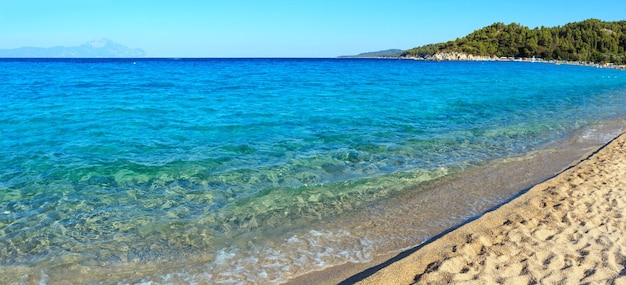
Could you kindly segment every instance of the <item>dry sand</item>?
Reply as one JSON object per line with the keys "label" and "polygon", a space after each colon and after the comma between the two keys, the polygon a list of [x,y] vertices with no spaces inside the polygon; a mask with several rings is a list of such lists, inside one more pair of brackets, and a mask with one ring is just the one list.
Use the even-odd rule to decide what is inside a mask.
{"label": "dry sand", "polygon": [[490,212],[426,245],[410,255],[382,269],[358,284],[492,284],[496,283],[511,284],[626,284],[626,173],[626,135],[621,135],[591,156],[553,178],[532,188],[524,194],[494,211]]}

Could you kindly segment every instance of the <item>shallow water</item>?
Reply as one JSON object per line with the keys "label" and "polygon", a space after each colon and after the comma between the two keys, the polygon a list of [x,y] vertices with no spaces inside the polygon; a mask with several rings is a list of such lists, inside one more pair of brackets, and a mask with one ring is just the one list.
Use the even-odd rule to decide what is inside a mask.
{"label": "shallow water", "polygon": [[[369,225],[352,220],[373,205],[406,193],[420,193],[419,186],[491,165],[497,161],[520,158],[552,148],[575,134],[593,133],[593,140],[610,136],[615,129],[593,132],[626,113],[626,74],[622,71],[536,63],[492,62],[426,62],[383,60],[319,59],[152,59],[130,60],[0,60],[0,95],[5,103],[0,118],[0,270],[6,283],[28,280],[46,283],[71,278],[77,282],[134,283],[138,282],[175,283],[255,283],[278,282],[314,270],[347,262],[364,262],[396,243],[404,247],[416,244],[433,235],[430,231],[393,234],[367,235]],[[460,204],[496,204],[511,196],[491,193],[489,197],[477,196],[472,201],[438,200],[444,213]],[[427,222],[445,227],[478,213],[470,210]]]}

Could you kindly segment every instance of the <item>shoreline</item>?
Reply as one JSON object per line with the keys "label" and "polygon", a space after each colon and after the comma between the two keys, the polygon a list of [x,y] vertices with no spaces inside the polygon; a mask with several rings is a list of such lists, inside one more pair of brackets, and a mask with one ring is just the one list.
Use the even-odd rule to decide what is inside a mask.
{"label": "shoreline", "polygon": [[[506,198],[473,216],[466,218],[455,225],[443,228],[422,243],[413,246],[388,249],[387,253],[375,257],[372,261],[362,264],[348,263],[299,276],[284,284],[351,284],[364,279],[377,272],[402,262],[410,256],[423,252],[423,248],[460,229],[509,204],[514,203],[535,187],[553,180],[566,171],[576,166],[607,145],[607,141],[619,136],[623,131],[623,120],[618,120],[598,130],[596,134],[611,136],[594,142],[580,143],[581,138],[588,136],[582,132],[567,139],[566,145],[559,149],[564,142],[555,143],[554,150],[531,155],[535,157],[503,162],[491,167],[472,170],[450,180],[428,186],[426,197],[421,197],[423,193],[407,193],[376,206],[374,212],[386,211],[389,219],[395,227],[375,229],[393,235],[398,231],[406,231],[407,228],[418,229],[425,223],[423,212],[433,211],[428,206],[444,200],[445,196],[457,198],[461,201],[452,201],[459,207],[464,206],[462,201],[470,201],[487,193],[494,193],[493,189],[501,190]],[[376,282],[364,284],[376,284],[385,281],[378,278]],[[475,194],[468,198],[468,192]],[[367,210],[362,216],[369,216]],[[406,217],[398,218],[399,214]],[[607,130],[617,131],[612,133]]]}
{"label": "shoreline", "polygon": [[545,60],[541,58],[531,57],[533,58],[519,57],[508,57],[486,56],[475,55],[456,52],[438,52],[437,54],[421,57],[415,57],[411,56],[403,57],[398,57],[399,59],[403,59],[431,61],[502,61],[525,62],[550,63],[560,65],[560,64],[584,66],[588,66],[602,68],[606,68],[626,70],[626,65],[623,65],[611,63],[605,63],[589,62],[577,61],[559,60],[555,59],[551,60]]}
{"label": "shoreline", "polygon": [[413,60],[420,61],[490,61],[513,62],[547,63],[559,65],[570,65],[603,68],[622,70],[626,70],[626,65],[621,64],[607,63],[584,62],[578,61],[556,60],[545,60],[541,58],[519,58],[507,57],[485,56],[480,56],[469,54],[454,52],[446,52],[442,53],[438,53],[422,57],[407,56],[391,57],[338,57],[340,58],[375,59]]}
{"label": "shoreline", "polygon": [[421,284],[457,282],[505,282],[573,283],[586,282],[626,282],[624,275],[626,268],[626,240],[620,236],[626,222],[622,214],[626,207],[626,198],[622,195],[626,188],[626,183],[619,180],[626,174],[626,133],[623,133],[581,161],[548,180],[533,187],[527,192],[496,209],[430,242],[409,255],[375,272],[358,282],[358,284]]}

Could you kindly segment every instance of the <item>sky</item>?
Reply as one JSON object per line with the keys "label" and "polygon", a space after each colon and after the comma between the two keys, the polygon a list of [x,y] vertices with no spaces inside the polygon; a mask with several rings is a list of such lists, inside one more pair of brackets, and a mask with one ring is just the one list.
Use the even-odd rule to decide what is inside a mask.
{"label": "sky", "polygon": [[142,48],[152,57],[333,57],[394,48],[407,49],[431,43],[443,42],[465,36],[473,31],[496,22],[516,23],[533,28],[542,26],[551,27],[592,18],[608,21],[626,20],[626,0],[518,0],[514,1],[500,0],[429,0],[425,1],[413,0],[263,0],[0,0],[0,49],[26,47],[77,46],[96,39],[106,38],[131,48]]}

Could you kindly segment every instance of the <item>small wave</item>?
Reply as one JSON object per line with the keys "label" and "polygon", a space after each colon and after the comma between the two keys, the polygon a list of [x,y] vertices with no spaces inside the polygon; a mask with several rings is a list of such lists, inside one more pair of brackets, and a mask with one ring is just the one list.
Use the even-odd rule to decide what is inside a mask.
{"label": "small wave", "polygon": [[287,239],[272,245],[256,246],[252,241],[247,244],[245,249],[232,247],[219,250],[213,263],[207,264],[207,272],[189,276],[194,282],[206,282],[218,284],[265,284],[280,283],[312,271],[316,271],[349,262],[358,263],[364,263],[372,260],[373,242],[364,238],[357,237],[344,230],[334,231],[324,231],[310,230],[309,232],[292,236]]}
{"label": "small wave", "polygon": [[[89,269],[87,275],[83,266],[70,265],[64,269],[54,267],[45,269],[12,267],[0,268],[0,273],[8,273],[0,281],[23,283],[54,284],[61,280],[68,283],[96,283],[108,280],[117,280],[117,284],[204,284],[277,284],[307,273],[347,263],[364,263],[372,260],[375,242],[366,238],[358,237],[345,230],[310,230],[279,240],[251,240],[240,245],[234,245],[217,250],[212,261],[196,263],[192,262],[193,256],[176,263],[176,267],[172,269],[172,263],[161,264],[157,263],[143,264],[130,263],[116,264]],[[134,277],[132,272],[143,272],[142,277]]]}
{"label": "small wave", "polygon": [[623,122],[612,122],[585,129],[580,135],[577,140],[580,143],[606,143],[616,137],[624,131],[623,125]]}

